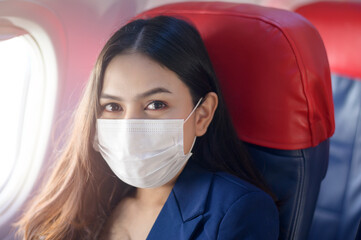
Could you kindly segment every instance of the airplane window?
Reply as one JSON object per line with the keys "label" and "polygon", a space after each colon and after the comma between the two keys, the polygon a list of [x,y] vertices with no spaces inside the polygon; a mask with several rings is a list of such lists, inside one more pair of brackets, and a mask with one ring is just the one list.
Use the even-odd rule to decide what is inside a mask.
{"label": "airplane window", "polygon": [[0,126],[0,131],[3,136],[0,140],[0,144],[3,148],[1,160],[0,175],[0,189],[2,189],[6,183],[12,171],[14,164],[17,160],[17,152],[21,138],[21,132],[24,108],[26,104],[26,97],[28,90],[28,78],[30,74],[31,58],[32,52],[28,43],[21,37],[18,37],[0,42],[0,65],[2,69],[0,72],[1,85],[0,92],[0,99],[1,109],[3,114],[2,123]]}
{"label": "airplane window", "polygon": [[0,165],[0,223],[7,217],[14,213],[21,201],[25,200],[24,194],[28,193],[36,179],[36,175],[45,153],[45,147],[36,147],[40,144],[41,134],[41,117],[43,113],[46,81],[45,83],[43,62],[40,50],[36,42],[29,34],[13,35],[0,33],[0,107],[1,111],[0,130],[0,146],[1,150]]}

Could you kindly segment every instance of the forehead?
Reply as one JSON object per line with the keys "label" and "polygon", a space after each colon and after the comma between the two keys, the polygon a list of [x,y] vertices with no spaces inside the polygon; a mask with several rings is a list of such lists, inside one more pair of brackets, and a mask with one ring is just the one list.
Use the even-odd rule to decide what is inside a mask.
{"label": "forehead", "polygon": [[107,94],[120,95],[125,98],[134,96],[135,95],[146,91],[153,88],[162,87],[176,94],[189,94],[188,88],[179,78],[177,74],[146,56],[138,53],[133,53],[131,54],[122,54],[113,58],[106,69],[104,77],[102,92]]}

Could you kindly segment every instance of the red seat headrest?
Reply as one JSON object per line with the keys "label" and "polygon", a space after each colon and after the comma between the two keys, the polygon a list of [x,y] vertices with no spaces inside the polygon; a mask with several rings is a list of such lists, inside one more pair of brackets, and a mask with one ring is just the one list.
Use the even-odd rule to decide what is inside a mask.
{"label": "red seat headrest", "polygon": [[312,25],[302,17],[292,12],[253,5],[218,2],[188,2],[165,5],[142,13],[135,18],[144,18],[161,15],[177,16],[190,22],[198,29],[204,41],[219,80],[230,112],[239,137],[244,141],[266,147],[281,149],[300,149],[315,146],[332,135],[334,130],[333,106],[331,88],[329,67],[323,43],[318,33]]}
{"label": "red seat headrest", "polygon": [[296,11],[312,22],[316,27],[320,33],[325,44],[330,64],[331,71],[339,74],[352,77],[361,78],[361,2],[320,2],[311,4],[298,8]]}

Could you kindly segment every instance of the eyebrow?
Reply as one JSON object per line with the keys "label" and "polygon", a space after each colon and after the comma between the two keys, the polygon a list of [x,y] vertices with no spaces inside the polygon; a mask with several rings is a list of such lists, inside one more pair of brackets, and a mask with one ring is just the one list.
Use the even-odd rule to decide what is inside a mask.
{"label": "eyebrow", "polygon": [[[172,92],[164,88],[160,88],[162,87],[158,88],[151,89],[143,93],[136,95],[136,99],[139,99],[148,97],[155,94],[162,93],[169,93],[171,94]],[[110,99],[119,101],[123,101],[124,100],[120,97],[104,93],[102,93],[100,97],[101,98]]]}

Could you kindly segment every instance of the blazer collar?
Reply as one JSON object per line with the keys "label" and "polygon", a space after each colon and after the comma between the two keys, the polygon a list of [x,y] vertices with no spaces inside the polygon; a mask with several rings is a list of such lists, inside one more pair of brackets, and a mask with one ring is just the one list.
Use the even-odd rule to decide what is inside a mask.
{"label": "blazer collar", "polygon": [[148,240],[155,239],[190,239],[195,230],[201,221],[205,210],[208,193],[213,179],[213,174],[203,169],[190,160],[178,178],[174,187],[153,226],[147,238]]}
{"label": "blazer collar", "polygon": [[173,192],[177,201],[182,218],[183,221],[185,222],[194,218],[204,213],[208,194],[211,183],[214,175],[210,172],[205,170],[195,163],[190,160],[177,180],[175,185],[173,188]]}

